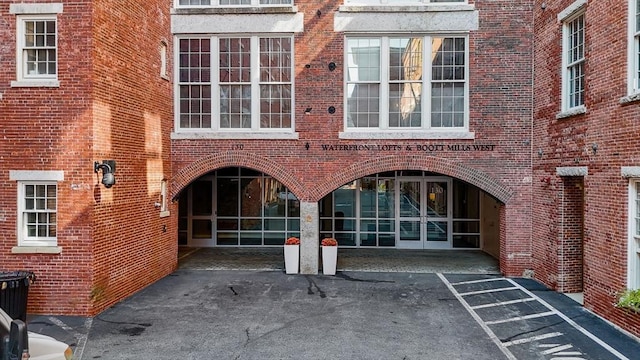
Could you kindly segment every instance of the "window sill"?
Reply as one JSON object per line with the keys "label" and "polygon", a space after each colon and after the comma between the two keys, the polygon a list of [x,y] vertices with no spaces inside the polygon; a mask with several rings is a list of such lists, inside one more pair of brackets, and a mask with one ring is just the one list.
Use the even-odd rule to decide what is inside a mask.
{"label": "window sill", "polygon": [[343,5],[339,6],[339,12],[442,12],[465,11],[474,11],[476,6],[467,4],[437,5],[429,4],[413,5],[396,5],[398,4],[390,5],[385,4],[373,5]]}
{"label": "window sill", "polygon": [[60,84],[58,80],[21,80],[17,81],[11,81],[11,87],[43,87],[56,88],[60,87]]}
{"label": "window sill", "polygon": [[407,139],[440,139],[444,140],[449,139],[475,139],[475,133],[467,131],[408,131],[404,130],[384,131],[367,131],[350,130],[339,133],[339,139],[352,139],[356,140],[367,139],[398,139],[402,140]]}
{"label": "window sill", "polygon": [[583,105],[556,114],[556,119],[563,119],[571,117],[578,115],[585,114],[587,113],[587,108]]}
{"label": "window sill", "polygon": [[171,10],[171,14],[176,15],[191,15],[214,14],[228,15],[229,14],[265,14],[288,13],[297,13],[298,9],[297,6],[275,6],[253,7],[190,7],[174,8]]}
{"label": "window sill", "polygon": [[621,105],[625,105],[638,101],[640,101],[640,92],[637,92],[624,97],[622,97],[619,101],[619,102]]}
{"label": "window sill", "polygon": [[295,132],[171,132],[171,140],[200,140],[215,139],[213,140],[226,139],[289,139],[296,140],[299,138],[299,134]]}
{"label": "window sill", "polygon": [[12,254],[60,254],[62,251],[62,247],[56,246],[16,246],[12,248]]}

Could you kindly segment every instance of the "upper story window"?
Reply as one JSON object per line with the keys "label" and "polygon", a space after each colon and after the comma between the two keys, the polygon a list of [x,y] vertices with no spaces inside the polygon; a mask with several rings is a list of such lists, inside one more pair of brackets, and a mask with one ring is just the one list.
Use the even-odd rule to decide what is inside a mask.
{"label": "upper story window", "polygon": [[640,93],[640,0],[629,0],[629,33],[628,46],[629,50],[628,59],[628,70],[629,74],[628,89],[628,93],[631,94]]}
{"label": "upper story window", "polygon": [[629,244],[628,249],[629,253],[628,272],[628,287],[631,289],[640,289],[640,179],[630,181],[630,197],[629,206],[630,216],[629,220],[630,225]]}
{"label": "upper story window", "polygon": [[51,183],[39,182],[21,182],[19,185],[19,193],[21,194],[19,198],[20,226],[20,245],[25,246],[56,246],[57,202],[57,186],[55,182]]}
{"label": "upper story window", "polygon": [[438,36],[404,37],[384,37],[348,37],[346,44],[346,131],[379,130],[412,130],[455,131],[468,130],[468,51],[467,38],[462,36],[442,37]]}
{"label": "upper story window", "polygon": [[408,5],[431,4],[435,4],[458,3],[467,3],[467,0],[345,0],[345,5]]}
{"label": "upper story window", "polygon": [[18,193],[17,192],[18,202],[17,227],[18,247],[57,247],[57,226],[58,182],[64,180],[64,173],[60,171],[44,171],[10,170],[9,179],[17,181]]}
{"label": "upper story window", "polygon": [[57,14],[62,13],[62,4],[58,3],[48,4],[10,4],[10,12],[16,15],[16,81],[12,82],[12,86],[58,86],[58,27]]}
{"label": "upper story window", "polygon": [[585,78],[585,10],[586,0],[578,0],[571,5],[558,15],[559,19],[563,24],[563,45],[562,64],[563,68],[562,77],[562,112],[569,114],[584,112]]}
{"label": "upper story window", "polygon": [[226,7],[243,6],[247,7],[254,6],[271,6],[275,5],[282,6],[282,5],[289,6],[293,4],[293,0],[180,0],[176,3],[178,7]]}
{"label": "upper story window", "polygon": [[291,129],[293,125],[292,109],[293,105],[293,66],[292,62],[293,40],[292,36],[246,36],[242,37],[212,36],[211,37],[183,38],[178,40],[178,52],[177,113],[177,131],[267,131]]}

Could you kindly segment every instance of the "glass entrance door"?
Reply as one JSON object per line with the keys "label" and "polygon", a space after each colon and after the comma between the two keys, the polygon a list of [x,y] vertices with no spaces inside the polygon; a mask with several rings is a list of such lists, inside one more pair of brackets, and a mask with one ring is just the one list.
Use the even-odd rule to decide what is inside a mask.
{"label": "glass entrance door", "polygon": [[399,248],[425,249],[436,249],[451,248],[451,231],[452,217],[451,210],[452,198],[450,190],[451,184],[451,178],[428,177],[424,178],[399,178],[396,196],[397,208],[398,213],[396,217],[397,221],[396,228],[398,232],[397,236]]}

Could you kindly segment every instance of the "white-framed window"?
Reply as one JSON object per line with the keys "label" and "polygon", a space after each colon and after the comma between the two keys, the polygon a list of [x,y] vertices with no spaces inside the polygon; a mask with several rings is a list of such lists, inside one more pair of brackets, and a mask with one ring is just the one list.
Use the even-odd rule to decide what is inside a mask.
{"label": "white-framed window", "polygon": [[289,35],[271,35],[265,36],[248,35],[244,36],[219,36],[178,38],[176,42],[177,63],[176,102],[176,128],[178,132],[193,131],[237,132],[242,131],[262,132],[291,130],[293,126],[293,37]]}
{"label": "white-framed window", "polygon": [[167,44],[165,41],[161,41],[159,49],[160,63],[160,74],[161,78],[166,79],[168,79],[167,59],[168,49]]}
{"label": "white-framed window", "polygon": [[350,36],[346,38],[345,101],[345,131],[383,131],[387,130],[418,131],[468,131],[468,42],[466,36],[391,36],[365,37]]}
{"label": "white-framed window", "polygon": [[628,42],[628,94],[630,95],[640,93],[640,0],[629,0],[628,8],[629,10],[628,25],[629,29],[628,31],[629,35]]}
{"label": "white-framed window", "polygon": [[293,5],[293,0],[177,0],[175,3],[177,7],[244,7],[267,6],[289,6]]}
{"label": "white-framed window", "polygon": [[18,235],[20,246],[57,246],[57,182],[33,181],[20,181],[18,184]]}
{"label": "white-framed window", "polygon": [[59,86],[58,77],[58,21],[57,17],[63,10],[62,3],[18,3],[10,5],[10,13],[16,15],[16,80],[10,84],[16,87]]}
{"label": "white-framed window", "polygon": [[562,103],[562,111],[566,111],[584,106],[585,78],[585,13],[583,8],[563,20],[563,50]]}
{"label": "white-framed window", "polygon": [[640,178],[630,180],[629,197],[629,232],[628,255],[628,288],[633,289],[640,289]]}
{"label": "white-framed window", "polygon": [[452,4],[467,3],[467,0],[345,0],[345,4],[348,5],[405,5],[433,4]]}

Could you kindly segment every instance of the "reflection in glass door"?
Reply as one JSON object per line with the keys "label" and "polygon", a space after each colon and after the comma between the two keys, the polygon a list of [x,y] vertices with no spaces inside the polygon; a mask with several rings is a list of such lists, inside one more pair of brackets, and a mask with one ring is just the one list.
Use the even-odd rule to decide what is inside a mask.
{"label": "reflection in glass door", "polygon": [[398,182],[398,192],[396,197],[398,212],[397,222],[398,236],[398,247],[403,248],[424,249],[451,248],[451,234],[450,230],[452,221],[450,208],[452,200],[451,191],[451,180],[447,178],[427,177],[429,178],[400,178]]}

